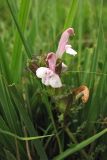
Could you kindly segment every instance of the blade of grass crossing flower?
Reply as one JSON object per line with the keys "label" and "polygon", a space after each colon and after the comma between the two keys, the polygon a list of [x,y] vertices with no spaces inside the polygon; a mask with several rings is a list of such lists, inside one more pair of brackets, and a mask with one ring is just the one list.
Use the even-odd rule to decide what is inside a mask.
{"label": "blade of grass crossing flower", "polygon": [[[10,0],[7,0],[8,5],[10,10],[15,22],[16,26],[18,30],[18,32],[16,31],[15,35],[15,39],[13,52],[11,64],[11,73],[12,71],[11,75],[13,79],[14,82],[16,82],[20,79],[21,73],[22,57],[23,57],[22,52],[22,41],[24,41],[24,44],[26,48],[27,46],[27,45],[23,37],[22,31],[24,33],[27,23],[29,13],[31,4],[31,1],[29,0],[23,0],[21,1],[19,13],[18,18],[19,18],[17,22],[16,16],[14,12],[14,8],[11,7]],[[28,47],[27,49],[27,53],[29,54]]]}
{"label": "blade of grass crossing flower", "polygon": [[106,133],[107,133],[107,129],[104,129],[104,130],[98,133],[91,137],[86,140],[83,141],[72,148],[70,148],[65,151],[59,155],[52,159],[55,160],[62,160],[64,158],[69,157],[67,156],[71,155],[76,152],[79,151],[85,147],[99,138]]}
{"label": "blade of grass crossing flower", "polygon": [[72,26],[74,18],[75,18],[75,16],[77,9],[79,0],[72,0],[71,2],[69,11],[65,21],[64,29],[66,29],[68,27]]}

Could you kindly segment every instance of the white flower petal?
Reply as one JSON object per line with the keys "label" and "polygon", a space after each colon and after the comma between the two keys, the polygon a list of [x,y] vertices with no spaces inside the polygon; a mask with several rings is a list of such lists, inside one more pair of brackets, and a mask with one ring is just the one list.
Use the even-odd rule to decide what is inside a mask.
{"label": "white flower petal", "polygon": [[53,76],[51,76],[49,80],[50,86],[54,88],[58,88],[62,87],[62,84],[60,78],[57,74],[54,73]]}
{"label": "white flower petal", "polygon": [[50,84],[49,82],[50,78],[46,76],[47,77],[43,77],[42,79],[42,83],[47,86],[51,85]]}
{"label": "white flower petal", "polygon": [[67,71],[68,67],[67,65],[62,62],[62,72],[63,72]]}
{"label": "white flower petal", "polygon": [[36,75],[38,78],[42,78],[46,76],[47,72],[49,69],[50,68],[44,67],[39,67],[36,71]]}
{"label": "white flower petal", "polygon": [[59,76],[51,70],[49,68],[43,67],[41,67],[37,69],[36,72],[37,77],[42,79],[42,83],[47,86],[49,86],[49,85],[54,88],[58,88],[62,87],[62,84]]}
{"label": "white flower petal", "polygon": [[78,53],[70,47],[72,46],[70,45],[66,45],[65,47],[66,53],[67,53],[74,56]]}

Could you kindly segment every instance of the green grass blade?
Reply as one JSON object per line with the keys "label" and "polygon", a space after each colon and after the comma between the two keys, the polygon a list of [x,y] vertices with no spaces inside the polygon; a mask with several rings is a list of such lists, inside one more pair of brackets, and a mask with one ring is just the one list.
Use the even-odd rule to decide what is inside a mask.
{"label": "green grass blade", "polygon": [[[11,136],[9,139],[6,135],[0,134],[0,142],[3,146],[4,144],[4,147],[9,148],[7,149],[11,148],[11,150],[14,150],[13,142]],[[0,115],[0,127],[4,130],[10,131],[9,130],[9,129],[2,117]]]}
{"label": "green grass blade", "polygon": [[25,1],[27,0],[22,0],[21,2],[19,14],[19,21],[18,21],[14,12],[14,7],[13,9],[10,3],[10,0],[6,0],[11,13],[17,28],[18,32],[16,32],[14,47],[13,52],[11,66],[11,71],[12,71],[11,75],[14,82],[18,82],[17,81],[20,77],[21,73],[22,57],[22,41],[23,43],[23,44],[26,50],[26,52],[29,58],[30,56],[31,58],[31,53],[27,43],[24,37],[23,33],[25,30],[26,26],[29,13],[31,4],[31,1],[29,0]]}
{"label": "green grass blade", "polygon": [[53,160],[62,160],[62,159],[67,157],[67,156],[71,155],[76,152],[79,151],[91,143],[99,138],[106,133],[107,133],[107,129],[104,129],[104,130],[91,137],[84,141],[75,146],[76,147],[70,148],[68,149],[61,154],[54,158]]}
{"label": "green grass blade", "polygon": [[[100,113],[100,107],[98,99],[100,100],[100,86],[102,85],[101,80],[102,82],[103,77],[101,76],[96,79],[96,75],[93,75],[90,82],[90,88],[92,88],[94,92],[93,93],[91,101],[89,108],[88,115],[88,129],[90,132],[93,128],[94,127],[94,123],[90,123],[91,121],[93,122],[94,120],[95,122]],[[101,51],[102,52],[104,48],[104,43],[101,42],[104,42],[103,30],[102,23],[102,12],[103,4],[103,0],[101,0],[100,3],[100,13],[99,17],[100,15],[99,25],[98,32],[97,45],[94,53],[92,62],[92,66],[91,70],[94,72],[98,72],[96,71],[99,69],[99,65],[98,67],[101,58],[100,55]]]}
{"label": "green grass blade", "polygon": [[14,12],[14,9],[12,8],[10,3],[9,0],[6,0],[9,8],[12,16],[15,23],[16,27],[21,39],[25,49],[28,56],[29,57],[31,57],[31,53],[32,54],[27,42],[26,41],[24,37],[23,33],[21,29],[16,16]]}
{"label": "green grass blade", "polygon": [[[99,20],[98,33],[97,38],[98,36],[97,40],[96,44],[97,42],[96,46],[93,57],[93,59],[91,67],[91,71],[97,71],[98,65],[99,55],[101,51],[102,45],[101,47],[102,42],[101,44],[102,32],[102,14],[103,4],[103,0],[100,0],[100,11]],[[90,82],[90,86],[93,87],[94,83],[95,78],[94,80],[94,78],[96,77],[93,76]]]}
{"label": "green grass blade", "polygon": [[[31,121],[29,116],[25,108],[24,109],[24,104],[21,103],[22,101],[20,96],[15,86],[12,86],[10,89],[11,94],[14,102],[19,112],[20,118],[21,116],[22,123],[24,123],[24,125],[25,125],[30,136],[38,136],[37,133],[37,132],[34,127],[32,121]],[[38,140],[34,141],[33,142],[34,146],[37,151],[38,155],[40,156],[40,160],[47,160],[47,156],[43,148],[43,147],[42,143]]]}
{"label": "green grass blade", "polygon": [[[11,152],[16,152],[15,142],[15,138],[14,140],[11,136],[10,138],[7,134],[0,134],[0,142],[3,146],[9,150],[11,150]],[[0,126],[1,130],[5,131],[10,132],[11,130],[7,125],[6,123],[0,115]],[[22,157],[26,157],[26,152],[25,154],[24,148],[21,142],[18,142],[18,145],[20,153]]]}
{"label": "green grass blade", "polygon": [[70,9],[68,13],[67,17],[65,21],[64,29],[68,28],[66,27],[71,27],[73,23],[73,19],[74,20],[77,9],[79,0],[72,0],[70,5]]}
{"label": "green grass blade", "polygon": [[78,47],[78,70],[80,67],[81,59],[82,55],[81,57],[82,46],[82,42],[83,30],[83,22],[84,18],[83,14],[84,2],[85,1],[81,0],[79,2],[79,7],[78,11],[79,9],[78,14],[79,18],[80,17],[78,21],[78,33],[76,35],[78,34],[78,42],[79,40]]}
{"label": "green grass blade", "polygon": [[9,64],[9,61],[6,53],[4,44],[1,39],[0,37],[0,69],[3,75],[5,75],[6,79],[9,80],[10,80],[10,73],[9,66],[6,64]]}
{"label": "green grass blade", "polygon": [[5,80],[1,75],[0,78],[0,102],[2,107],[1,107],[3,111],[4,116],[6,121],[10,127],[12,131],[16,133],[17,131],[19,132],[20,130],[18,124],[17,126],[18,117],[15,109],[11,101],[9,91],[8,93],[8,88]]}

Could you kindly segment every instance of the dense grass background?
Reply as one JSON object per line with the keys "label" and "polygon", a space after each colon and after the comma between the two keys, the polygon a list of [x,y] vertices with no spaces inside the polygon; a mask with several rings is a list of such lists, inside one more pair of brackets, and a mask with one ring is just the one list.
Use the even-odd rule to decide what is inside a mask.
{"label": "dense grass background", "polygon": [[[1,0],[0,3],[0,160],[22,160],[27,159],[31,160],[35,159],[46,160],[50,159],[61,160],[59,159],[80,160],[86,159],[93,160],[106,160],[107,154],[107,135],[101,136],[106,133],[107,117],[107,62],[106,64],[107,56],[106,46],[107,40],[107,34],[106,30],[107,26],[106,18],[107,12],[107,2],[102,0],[24,0]],[[67,27],[73,27],[75,31],[75,36],[71,41],[72,46],[79,54],[73,58],[68,55],[64,55],[63,59],[69,67],[69,69],[62,77],[63,84],[65,84],[65,88],[56,90],[43,86],[39,80],[32,73],[28,71],[27,66],[29,60],[39,55],[44,55],[51,51],[55,51],[61,34]],[[65,96],[71,90],[83,84],[87,85],[90,90],[90,97],[88,102],[86,105],[82,104],[72,105],[72,99],[71,102],[71,110],[67,122],[67,128],[62,127],[58,120],[58,116],[59,112],[56,108],[64,106],[67,107],[63,100],[57,100],[57,96]],[[39,138],[38,136],[48,135],[55,134],[54,136],[42,139],[32,140],[28,138],[23,139],[23,137]],[[82,147],[84,150],[81,151]]]}

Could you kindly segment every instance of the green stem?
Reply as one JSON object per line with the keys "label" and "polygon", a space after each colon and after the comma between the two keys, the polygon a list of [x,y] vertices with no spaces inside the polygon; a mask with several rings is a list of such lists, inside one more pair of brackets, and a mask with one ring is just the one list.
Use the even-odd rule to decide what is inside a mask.
{"label": "green stem", "polygon": [[27,139],[27,141],[40,139],[48,137],[55,135],[54,134],[42,136],[30,137],[21,137],[15,134],[5,130],[2,130],[0,127],[0,133],[5,134],[9,136],[11,136],[17,139],[22,141],[26,141]]}

